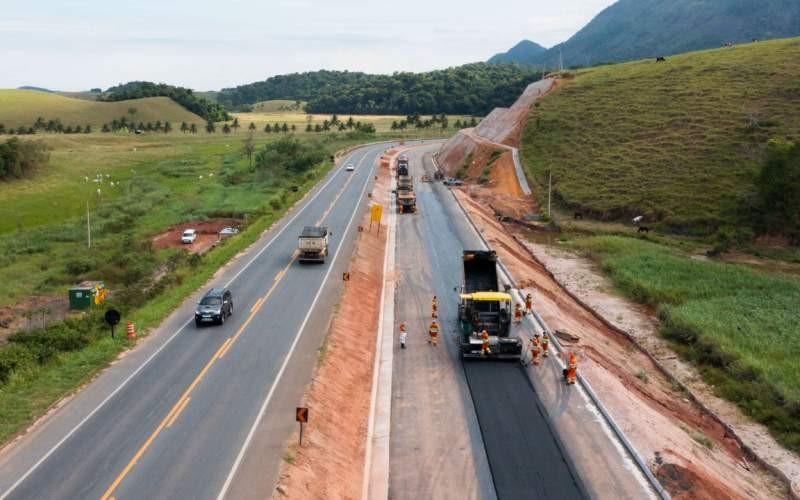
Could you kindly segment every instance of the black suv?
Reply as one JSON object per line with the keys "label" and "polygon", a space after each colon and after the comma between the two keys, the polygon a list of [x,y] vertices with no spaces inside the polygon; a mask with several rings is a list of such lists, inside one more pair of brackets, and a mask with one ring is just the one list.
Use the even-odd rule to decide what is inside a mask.
{"label": "black suv", "polygon": [[195,322],[198,327],[209,322],[215,322],[219,324],[223,324],[226,318],[233,314],[233,304],[231,291],[223,288],[211,288],[204,296],[198,304],[195,314]]}

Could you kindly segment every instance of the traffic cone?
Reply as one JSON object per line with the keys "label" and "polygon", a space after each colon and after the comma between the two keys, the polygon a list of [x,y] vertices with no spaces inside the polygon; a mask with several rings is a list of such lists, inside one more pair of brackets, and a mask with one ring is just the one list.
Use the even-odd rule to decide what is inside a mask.
{"label": "traffic cone", "polygon": [[135,327],[132,322],[128,321],[127,324],[127,338],[132,340],[137,338],[136,337]]}

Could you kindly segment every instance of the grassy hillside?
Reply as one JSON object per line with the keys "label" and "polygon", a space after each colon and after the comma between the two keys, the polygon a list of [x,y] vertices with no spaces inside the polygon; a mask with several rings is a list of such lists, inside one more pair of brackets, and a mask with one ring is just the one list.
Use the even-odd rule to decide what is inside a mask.
{"label": "grassy hillside", "polygon": [[581,209],[595,217],[610,220],[645,214],[660,229],[708,235],[722,225],[737,221],[733,211],[741,208],[740,200],[753,190],[754,175],[759,171],[769,138],[800,139],[800,39],[786,39],[670,57],[666,63],[647,61],[599,67],[581,71],[534,107],[523,134],[521,152],[527,171],[543,187],[549,170],[553,171],[554,194],[568,207]]}
{"label": "grassy hillside", "polygon": [[[0,90],[0,122],[7,127],[30,126],[41,116],[46,120],[59,119],[66,125],[91,125],[99,128],[105,123],[124,116],[139,122],[169,121],[178,124],[182,122],[202,124],[206,121],[185,109],[167,97],[157,97],[115,102],[95,102],[83,99],[77,99],[50,93],[27,90]],[[132,115],[128,114],[129,108],[136,108],[136,113]]]}
{"label": "grassy hillside", "polygon": [[298,112],[302,112],[305,108],[305,102],[292,100],[280,99],[270,100],[255,103],[252,107],[252,111],[258,113]]}

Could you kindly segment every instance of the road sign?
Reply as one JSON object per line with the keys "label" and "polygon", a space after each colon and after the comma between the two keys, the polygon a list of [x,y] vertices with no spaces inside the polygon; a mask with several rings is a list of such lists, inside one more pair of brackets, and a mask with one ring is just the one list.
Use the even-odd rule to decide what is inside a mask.
{"label": "road sign", "polygon": [[307,407],[297,407],[296,410],[296,421],[300,423],[307,423],[308,421],[308,414],[309,412]]}
{"label": "road sign", "polygon": [[374,222],[380,223],[382,216],[382,205],[377,204],[373,204],[371,208],[371,217],[370,219],[371,223]]}
{"label": "road sign", "polygon": [[104,318],[106,322],[111,328],[112,338],[114,337],[114,326],[120,322],[121,316],[120,312],[114,309],[110,309],[105,313]]}

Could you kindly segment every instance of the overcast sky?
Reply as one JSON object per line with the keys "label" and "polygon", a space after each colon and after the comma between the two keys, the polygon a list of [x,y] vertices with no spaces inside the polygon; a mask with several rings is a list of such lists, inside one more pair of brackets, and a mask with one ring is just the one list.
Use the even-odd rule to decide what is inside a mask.
{"label": "overcast sky", "polygon": [[148,80],[209,90],[262,80],[275,74],[322,69],[350,70],[383,73],[430,70],[484,60],[526,38],[548,47],[568,38],[615,0],[405,0],[401,2],[354,0],[123,0],[10,0],[4,4],[0,18],[0,89],[31,85],[61,90],[81,90],[135,80]]}

